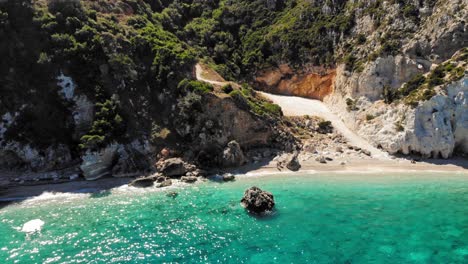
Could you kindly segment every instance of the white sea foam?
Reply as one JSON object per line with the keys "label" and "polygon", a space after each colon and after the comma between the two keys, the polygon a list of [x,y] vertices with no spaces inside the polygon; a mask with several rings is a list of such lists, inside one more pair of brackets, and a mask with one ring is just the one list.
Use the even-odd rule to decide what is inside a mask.
{"label": "white sea foam", "polygon": [[73,200],[87,198],[91,195],[88,193],[83,193],[75,192],[77,193],[63,192],[45,192],[41,194],[41,195],[28,198],[20,203],[20,205],[28,207],[33,205],[51,202],[65,203]]}
{"label": "white sea foam", "polygon": [[25,223],[22,228],[21,231],[27,233],[31,233],[40,232],[45,222],[39,219],[35,219]]}

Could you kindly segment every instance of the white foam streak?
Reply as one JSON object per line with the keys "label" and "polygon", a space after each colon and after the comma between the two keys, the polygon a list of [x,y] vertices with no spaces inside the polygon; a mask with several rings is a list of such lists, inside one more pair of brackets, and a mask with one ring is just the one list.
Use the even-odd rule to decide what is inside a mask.
{"label": "white foam streak", "polygon": [[45,223],[45,222],[39,219],[35,219],[25,223],[22,228],[21,231],[27,233],[31,233],[40,232]]}

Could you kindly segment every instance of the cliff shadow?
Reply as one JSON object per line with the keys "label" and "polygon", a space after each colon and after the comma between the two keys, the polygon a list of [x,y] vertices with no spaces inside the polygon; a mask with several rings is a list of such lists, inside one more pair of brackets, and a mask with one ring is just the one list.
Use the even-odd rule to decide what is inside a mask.
{"label": "cliff shadow", "polygon": [[448,159],[436,158],[424,158],[419,155],[415,154],[409,155],[398,154],[393,156],[395,156],[395,157],[407,160],[413,162],[413,163],[422,165],[425,163],[432,165],[443,166],[453,166],[458,167],[464,169],[468,169],[468,157],[461,156],[459,155],[452,157]]}
{"label": "cliff shadow", "polygon": [[132,179],[128,178],[110,178],[104,178],[94,181],[87,181],[83,179],[76,181],[61,183],[34,185],[20,185],[3,188],[0,192],[0,208],[14,202],[20,202],[35,197],[48,193],[54,194],[59,193],[91,194],[91,198],[100,198],[105,197],[111,194],[111,189],[119,187],[129,183]]}
{"label": "cliff shadow", "polygon": [[[271,164],[273,160],[273,157],[268,157],[270,158],[265,158],[256,162],[251,162],[239,167],[231,168],[220,169],[210,170],[209,173],[211,176],[208,177],[208,180],[218,182],[223,182],[222,174],[232,174],[236,175],[241,174],[245,174],[258,171],[262,169],[271,170],[277,170],[276,166],[273,164]],[[284,169],[283,171],[278,170],[278,174],[288,169]]]}

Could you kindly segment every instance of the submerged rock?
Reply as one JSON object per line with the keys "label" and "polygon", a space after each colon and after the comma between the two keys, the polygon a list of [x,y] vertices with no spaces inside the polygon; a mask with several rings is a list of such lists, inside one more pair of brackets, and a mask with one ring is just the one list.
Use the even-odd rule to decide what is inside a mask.
{"label": "submerged rock", "polygon": [[271,193],[264,191],[259,188],[254,186],[246,190],[242,199],[241,200],[241,205],[249,211],[249,212],[259,214],[272,210],[275,204],[273,195]]}
{"label": "submerged rock", "polygon": [[165,195],[168,197],[175,199],[178,195],[178,193],[174,191],[170,191],[172,192],[169,192]]}

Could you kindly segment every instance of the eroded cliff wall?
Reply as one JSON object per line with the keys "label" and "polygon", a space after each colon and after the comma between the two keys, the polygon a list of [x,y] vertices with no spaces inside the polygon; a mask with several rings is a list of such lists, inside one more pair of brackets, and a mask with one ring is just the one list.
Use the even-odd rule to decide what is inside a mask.
{"label": "eroded cliff wall", "polygon": [[258,86],[264,91],[276,94],[299,96],[314,99],[323,100],[328,95],[333,93],[336,74],[335,69],[325,69],[317,67],[312,69],[304,69],[299,72],[292,69],[287,65],[283,64],[278,67],[262,71],[256,76],[255,80]]}

